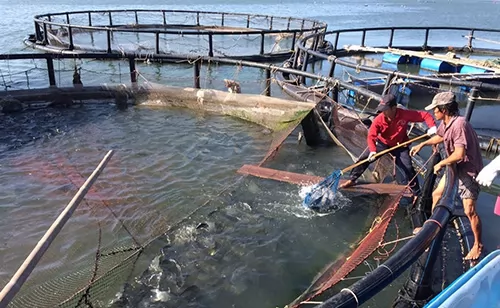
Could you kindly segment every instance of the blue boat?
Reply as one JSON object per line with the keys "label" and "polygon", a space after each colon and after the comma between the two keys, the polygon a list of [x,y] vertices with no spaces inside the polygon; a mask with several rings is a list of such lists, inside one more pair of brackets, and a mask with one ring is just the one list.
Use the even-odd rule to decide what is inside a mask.
{"label": "blue boat", "polygon": [[500,249],[491,253],[475,266],[463,274],[426,305],[425,308],[435,308],[439,307],[444,308],[475,308],[500,307]]}

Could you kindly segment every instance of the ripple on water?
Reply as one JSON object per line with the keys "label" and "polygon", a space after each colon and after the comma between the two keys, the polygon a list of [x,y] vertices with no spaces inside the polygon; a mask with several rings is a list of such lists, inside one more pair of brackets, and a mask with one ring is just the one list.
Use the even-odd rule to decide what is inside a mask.
{"label": "ripple on water", "polygon": [[[123,225],[133,232],[135,237],[144,242],[159,230],[168,227],[167,222],[175,222],[235,178],[235,170],[244,163],[258,161],[262,155],[260,150],[268,144],[269,136],[260,134],[261,128],[228,117],[208,116],[203,119],[195,119],[189,111],[153,110],[132,108],[126,111],[118,111],[111,107],[88,106],[67,110],[49,109],[4,116],[0,126],[4,133],[0,140],[2,161],[0,177],[3,183],[0,195],[4,202],[0,207],[2,214],[0,230],[2,234],[2,271],[6,275],[0,278],[4,280],[15,270],[84,181],[92,172],[108,149],[115,149],[115,155],[86,197],[88,205],[83,202],[62,232],[49,257],[44,259],[47,267],[60,265],[61,254],[66,255],[68,250],[75,248],[76,243],[87,243],[77,249],[83,257],[95,254],[97,220],[108,233],[126,237]],[[110,245],[120,240],[104,235],[102,245]],[[245,148],[245,152],[236,153],[229,150],[234,147]],[[226,147],[219,149],[220,143],[226,143]],[[168,122],[162,119],[169,115]]]}
{"label": "ripple on water", "polygon": [[[306,283],[327,263],[344,251],[358,238],[360,231],[370,223],[365,200],[355,202],[339,194],[341,206],[333,214],[323,217],[303,207],[301,191],[297,186],[251,177],[242,178],[235,171],[245,163],[254,164],[262,159],[272,138],[259,127],[232,118],[206,115],[195,117],[189,111],[136,108],[120,111],[107,107],[88,107],[75,109],[39,111],[11,122],[24,134],[35,136],[35,141],[23,142],[0,153],[4,157],[1,195],[13,205],[3,207],[1,230],[7,253],[3,250],[2,276],[4,281],[25,256],[95,168],[108,149],[114,149],[116,153],[87,196],[54,243],[31,283],[43,282],[54,270],[72,272],[94,259],[99,239],[98,229],[102,229],[101,247],[107,252],[116,247],[132,247],[137,243],[143,243],[171,228],[170,232],[158,239],[149,253],[144,253],[137,266],[136,282],[126,286],[115,302],[116,307],[176,307],[190,305],[198,307],[255,306],[256,294],[262,295],[262,304],[280,304],[288,302],[297,295],[297,287]],[[202,209],[180,224],[175,223],[201,205]],[[299,151],[303,145],[289,143],[287,153]],[[43,131],[58,131],[63,133],[46,136]],[[285,164],[300,168],[300,164],[285,160]]]}

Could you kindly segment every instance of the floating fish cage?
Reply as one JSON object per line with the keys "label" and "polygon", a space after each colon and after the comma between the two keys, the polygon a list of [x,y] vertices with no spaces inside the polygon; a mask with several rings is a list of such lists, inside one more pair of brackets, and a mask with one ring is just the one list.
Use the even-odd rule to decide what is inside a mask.
{"label": "floating fish cage", "polygon": [[[422,76],[354,64],[341,58],[357,52],[366,54],[365,41],[369,29],[362,29],[362,42],[357,51],[338,48],[338,39],[343,30],[326,32],[326,23],[310,20],[246,14],[158,10],[117,10],[113,11],[84,11],[39,15],[35,17],[35,33],[26,42],[29,46],[49,52],[44,54],[0,55],[0,59],[40,59],[47,62],[49,88],[26,93],[7,91],[3,97],[15,96],[9,106],[15,111],[38,106],[25,101],[40,99],[52,102],[46,106],[66,106],[85,93],[112,100],[117,105],[127,105],[130,100],[145,99],[152,105],[179,106],[172,97],[178,93],[178,100],[187,104],[186,96],[192,108],[202,108],[251,120],[244,109],[264,111],[259,123],[279,132],[262,162],[274,156],[282,143],[298,125],[302,126],[307,139],[312,135],[335,139],[334,133],[338,132],[339,142],[355,160],[365,146],[366,132],[374,113],[356,108],[357,95],[362,95],[375,105],[380,101],[382,93],[393,92],[399,97],[400,103],[407,106],[416,91],[415,84],[438,92],[441,84],[470,88],[466,117],[470,118],[479,91],[500,91],[499,85],[478,80],[459,80],[437,76]],[[353,252],[354,258],[341,256],[289,307],[305,307],[315,303],[322,307],[356,307],[390,284],[406,270],[412,269],[396,301],[395,307],[404,307],[430,299],[434,286],[449,283],[452,275],[472,265],[460,258],[471,249],[470,224],[453,197],[457,183],[455,169],[446,167],[446,195],[434,213],[430,213],[430,196],[436,179],[431,172],[439,157],[428,162],[419,162],[425,175],[424,191],[415,205],[408,210],[413,226],[422,226],[421,232],[369,273],[323,302],[315,302],[315,297],[342,281],[378,248],[403,195],[388,194],[402,188],[397,185],[388,190],[385,182],[394,170],[387,155],[372,175],[378,186],[367,186],[366,191],[376,188],[379,194],[384,194],[384,205],[366,237]],[[45,277],[41,286],[30,286],[30,291],[15,299],[12,306],[39,302],[38,294],[55,294],[46,302],[72,307],[109,296],[109,285],[129,279],[138,257],[151,242],[110,247],[104,255],[99,251],[95,259],[90,260],[80,276],[71,277],[71,292],[60,293],[60,283],[68,283],[68,277],[55,277],[57,284]],[[278,111],[263,110],[264,96],[201,90],[200,66],[203,61],[258,68],[265,71],[265,96],[271,96],[271,84],[274,80],[285,92],[303,103],[271,99]],[[129,60],[126,74],[130,74],[130,87],[88,87],[77,82],[67,91],[56,82],[54,61],[62,59],[95,58],[102,60]],[[146,56],[153,61],[172,62],[180,58],[187,61],[194,71],[192,78],[193,88],[177,89],[160,85],[147,88],[138,87],[137,59]],[[259,165],[248,168],[246,174],[298,183],[318,183],[320,177],[263,168]],[[344,81],[334,76],[335,68],[341,66],[382,75],[374,79]],[[422,64],[423,58],[392,53],[383,57],[391,64]],[[307,68],[319,58],[330,63],[328,75],[312,74]],[[249,61],[273,60],[293,55],[283,67]],[[417,28],[426,32],[425,48],[437,51],[445,49],[428,47],[428,33],[435,28]],[[442,268],[445,263],[448,269],[437,278],[433,276],[434,268]],[[307,79],[323,82],[317,87],[306,87]],[[348,93],[347,104],[340,104],[339,96],[343,91]],[[388,47],[392,47],[395,28],[383,28],[391,32]],[[334,43],[325,42],[325,34],[337,35]],[[309,139],[308,144],[316,146],[322,141]],[[171,229],[165,224],[159,234],[164,234]],[[442,66],[443,61],[428,66]],[[478,67],[470,65],[469,73]],[[201,224],[195,229],[208,227]],[[277,48],[277,35],[281,45]],[[294,47],[299,51],[292,55]]]}
{"label": "floating fish cage", "polygon": [[316,20],[264,15],[218,12],[170,10],[106,10],[104,11],[81,11],[54,13],[34,16],[35,32],[24,42],[29,46],[51,52],[65,52],[69,53],[90,52],[131,54],[146,56],[153,54],[161,54],[181,57],[196,56],[234,57],[258,60],[282,59],[289,56],[297,40],[303,36],[313,33],[322,33],[326,31],[327,24]]}

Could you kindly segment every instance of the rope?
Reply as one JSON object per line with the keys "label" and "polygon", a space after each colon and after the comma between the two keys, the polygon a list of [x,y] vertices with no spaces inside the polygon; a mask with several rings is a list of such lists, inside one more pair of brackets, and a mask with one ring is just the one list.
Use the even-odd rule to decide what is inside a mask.
{"label": "rope", "polygon": [[500,101],[500,98],[488,98],[480,96],[476,99],[487,101],[493,101],[497,102]]}
{"label": "rope", "polygon": [[500,139],[498,138],[492,137],[489,142],[488,146],[486,150],[487,154],[497,154],[499,151],[500,143]]}
{"label": "rope", "polygon": [[412,235],[405,237],[395,240],[387,242],[385,242],[379,245],[382,247],[384,247],[384,246],[392,244],[402,242],[400,241],[405,241],[413,238],[414,236],[415,238],[415,235]]}
{"label": "rope", "polygon": [[356,307],[359,307],[359,301],[356,295],[353,291],[348,288],[345,288],[341,290],[341,292],[346,291],[351,294],[354,298],[356,302]]}
{"label": "rope", "polygon": [[[399,228],[396,221],[395,220],[396,234],[396,239],[392,241],[383,243],[383,242],[380,243],[378,248],[377,249],[378,253],[382,255],[389,256],[395,249],[400,241],[406,240],[412,238],[413,236],[402,238],[404,239],[399,239]],[[418,170],[413,178],[409,180],[407,185],[405,185],[405,190],[409,188],[410,183],[417,177],[421,171],[433,157],[436,154],[433,152],[424,164]],[[372,228],[370,229],[370,233],[374,228],[374,224],[378,223],[376,222],[381,222],[384,218],[384,217],[389,210],[392,210],[392,208],[388,208],[383,214],[376,218],[372,224]],[[385,252],[380,252],[379,249],[382,248],[390,244],[395,244],[389,251],[385,250]]]}
{"label": "rope", "polygon": [[[137,246],[141,246],[137,240],[126,226],[124,223],[112,209],[107,202],[106,203],[103,199],[99,198],[100,200],[117,220],[118,220],[125,231],[131,238]],[[67,173],[56,163],[55,162],[55,167],[62,173],[63,173],[67,180],[76,188],[80,186],[76,183],[75,183],[68,173]],[[77,169],[73,167],[73,172],[83,179],[85,178]],[[86,199],[83,199],[84,203],[90,208],[91,208]],[[62,167],[62,157],[59,157],[59,162]],[[53,162],[51,159],[51,164],[53,164]],[[69,159],[66,160],[69,161]],[[72,167],[71,164],[70,167]]]}

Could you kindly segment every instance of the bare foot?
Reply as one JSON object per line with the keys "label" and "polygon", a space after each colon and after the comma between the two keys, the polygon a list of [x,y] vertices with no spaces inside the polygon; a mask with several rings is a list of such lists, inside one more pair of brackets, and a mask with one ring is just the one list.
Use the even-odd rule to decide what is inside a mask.
{"label": "bare foot", "polygon": [[347,180],[347,181],[343,183],[338,187],[341,188],[348,188],[353,186],[357,183],[355,181],[351,180]]}
{"label": "bare foot", "polygon": [[421,229],[421,227],[418,227],[413,230],[413,235],[419,234],[418,233]]}
{"label": "bare foot", "polygon": [[483,245],[481,244],[474,244],[474,245],[470,251],[464,259],[465,260],[475,260],[479,259],[480,256],[482,251]]}

